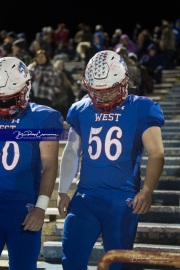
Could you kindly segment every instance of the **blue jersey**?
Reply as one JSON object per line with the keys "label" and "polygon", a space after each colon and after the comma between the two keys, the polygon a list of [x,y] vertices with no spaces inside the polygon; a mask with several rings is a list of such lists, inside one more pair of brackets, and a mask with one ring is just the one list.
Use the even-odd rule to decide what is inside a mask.
{"label": "blue jersey", "polygon": [[[36,200],[38,195],[39,191],[41,176],[41,170],[42,170],[39,146],[40,140],[17,140],[13,141],[5,140],[0,139],[0,199],[15,200],[25,200],[31,199]],[[28,106],[16,119],[12,120],[4,121],[0,120],[0,129],[8,129],[12,131],[21,130],[55,130],[62,131],[63,127],[63,120],[62,116],[60,112],[56,111],[51,108],[33,103],[30,103]]]}
{"label": "blue jersey", "polygon": [[159,104],[148,98],[134,95],[129,95],[121,107],[114,112],[106,114],[107,113],[100,113],[94,106],[89,98],[85,98],[73,104],[69,110],[66,120],[75,130],[82,140],[82,158],[80,176],[78,187],[88,189],[107,188],[124,190],[125,191],[139,191],[141,178],[140,171],[140,165],[141,157],[143,152],[142,135],[145,130],[152,126],[157,126],[161,127],[164,123],[164,116]]}

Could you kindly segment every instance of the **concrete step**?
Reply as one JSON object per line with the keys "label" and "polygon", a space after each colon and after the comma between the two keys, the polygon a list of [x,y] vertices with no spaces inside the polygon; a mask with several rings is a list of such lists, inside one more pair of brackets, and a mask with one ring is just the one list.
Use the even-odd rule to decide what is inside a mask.
{"label": "concrete step", "polygon": [[180,156],[180,147],[174,148],[176,147],[165,147],[164,151],[165,157],[168,156]]}
{"label": "concrete step", "polygon": [[180,86],[178,85],[179,86],[175,86],[170,90],[169,94],[170,93],[177,95],[179,94],[179,92]]}
{"label": "concrete step", "polygon": [[[62,242],[60,241],[48,241],[44,243],[43,253],[43,257],[46,262],[52,262],[50,261],[57,262],[61,262],[62,254],[63,254],[62,249]],[[102,244],[97,242],[94,246],[89,259],[89,264],[92,265],[96,265],[101,256],[104,254],[104,250],[103,249]]]}
{"label": "concrete step", "polygon": [[172,72],[173,73],[168,73],[168,70],[167,73],[162,74],[162,79],[167,78],[172,78],[176,79],[176,83],[175,81],[176,84],[179,83],[180,78],[179,75],[179,71],[176,69],[174,69],[174,73]]}
{"label": "concrete step", "polygon": [[[176,126],[174,127],[179,126],[180,128],[180,120],[172,119],[174,120],[166,120],[165,125],[166,126]],[[179,105],[180,107],[180,104]]]}
{"label": "concrete step", "polygon": [[177,114],[175,110],[174,114],[166,114],[165,116],[165,120],[167,120],[178,119],[179,121],[180,117],[180,113],[178,111]]}
{"label": "concrete step", "polygon": [[[175,156],[179,157],[180,155],[180,147],[178,147],[179,141],[177,144],[177,148],[176,146],[171,147],[167,147],[166,144],[164,147],[165,157],[174,157],[172,156],[177,157]],[[145,151],[142,156],[147,156],[147,154]],[[168,144],[171,145],[171,142]]]}
{"label": "concrete step", "polygon": [[152,204],[154,205],[169,206],[180,206],[180,191],[168,190],[155,190],[153,196],[153,200]]}
{"label": "concrete step", "polygon": [[[165,176],[178,176],[176,177],[180,176],[180,166],[178,165],[165,165],[163,169],[162,175]],[[146,169],[146,165],[143,165],[142,163],[141,168],[141,174],[144,175],[145,175]]]}
{"label": "concrete step", "polygon": [[[170,176],[163,176],[163,174],[160,178],[160,179],[157,184],[156,189],[157,190],[170,190],[179,191],[180,189],[180,177]],[[144,179],[142,179],[142,184],[143,186]]]}
{"label": "concrete step", "polygon": [[171,132],[177,134],[175,133],[180,133],[180,126],[169,126],[165,125],[161,128],[162,132],[163,133],[167,132],[167,133]]}
{"label": "concrete step", "polygon": [[[37,270],[61,270],[63,269],[61,264],[59,263],[55,264],[54,262],[48,263],[49,262],[44,262],[44,259],[40,257],[37,263]],[[9,258],[6,250],[2,252],[2,255],[0,259],[0,270],[6,270],[10,269],[7,267],[9,266],[8,259]],[[88,269],[91,270],[95,270],[98,269],[94,266],[89,266],[88,264]]]}
{"label": "concrete step", "polygon": [[148,213],[141,215],[140,216],[140,222],[147,222],[164,223],[179,223],[180,225],[180,206],[158,206],[152,205],[150,210]]}
{"label": "concrete step", "polygon": [[180,105],[180,103],[177,101],[169,101],[163,100],[165,101],[161,101],[160,104],[161,108],[163,109],[167,109],[178,108]]}
{"label": "concrete step", "polygon": [[162,70],[162,76],[166,76],[167,78],[168,75],[172,75],[172,76],[176,75],[180,75],[180,72],[178,67],[172,70],[165,70],[167,69]]}
{"label": "concrete step", "polygon": [[164,74],[162,74],[162,83],[167,83],[178,84],[179,82],[180,77],[179,76],[179,72],[177,72],[176,70],[171,73],[168,72]]}
{"label": "concrete step", "polygon": [[[174,107],[172,106],[177,107],[178,107],[179,104],[179,100],[170,100],[166,98],[164,100],[160,102],[160,104],[163,108],[166,107]],[[177,90],[174,90],[174,92],[175,94]],[[172,94],[172,91],[171,92]]]}
{"label": "concrete step", "polygon": [[169,91],[169,89],[164,89],[154,88],[153,93],[155,95],[162,95],[163,96],[169,94],[170,89]]}
{"label": "concrete step", "polygon": [[169,93],[167,96],[166,94],[166,99],[173,100],[180,102],[180,93],[178,92],[173,92]]}
{"label": "concrete step", "polygon": [[162,132],[162,139],[165,140],[180,140],[180,133],[168,132]]}
{"label": "concrete step", "polygon": [[137,230],[135,243],[155,244],[168,245],[180,245],[180,224],[159,223],[155,223],[139,222]]}
{"label": "concrete step", "polygon": [[[143,242],[150,243],[160,243],[177,245],[180,244],[180,224],[159,223],[139,222],[135,242],[138,243],[138,242],[145,243]],[[64,225],[63,222],[60,222],[56,223],[56,229],[54,232],[56,236],[61,237],[63,233],[63,229]],[[102,241],[102,238],[100,237],[98,242]]]}
{"label": "concrete step", "polygon": [[173,92],[177,91],[178,92],[180,88],[180,82],[179,82],[175,84],[171,90]]}
{"label": "concrete step", "polygon": [[[168,93],[165,97],[165,100],[170,101],[175,101],[179,103],[180,102],[179,97],[180,97],[180,93],[179,89],[174,89]],[[168,98],[171,97],[171,99]]]}
{"label": "concrete step", "polygon": [[[180,110],[180,105],[177,107],[171,107],[165,106],[167,107],[163,106],[165,107],[161,107],[165,118],[165,124],[166,126],[166,121],[168,120],[167,118],[169,115],[172,116],[174,115],[175,117],[177,113],[178,115]],[[169,120],[177,119],[178,118],[173,118]],[[179,124],[178,125],[179,127]]]}
{"label": "concrete step", "polygon": [[176,148],[180,146],[180,141],[178,140],[163,140],[163,143],[165,148],[170,148],[168,147],[174,148],[172,147]]}
{"label": "concrete step", "polygon": [[177,83],[178,79],[177,81],[177,78],[171,77],[162,77],[162,83],[169,83],[173,84]]}
{"label": "concrete step", "polygon": [[1,260],[7,260],[8,258],[8,253],[6,249],[4,249],[0,257],[0,266],[1,264]]}
{"label": "concrete step", "polygon": [[[37,264],[37,270],[63,270],[62,264],[60,263],[49,262],[45,262],[41,260],[39,260]],[[8,270],[8,260],[0,260],[0,270]],[[97,266],[95,265],[88,265],[88,270],[97,270]],[[144,267],[143,270],[154,270],[152,268],[150,269],[146,267],[146,269]],[[135,269],[134,268],[133,266],[133,269],[134,270],[137,270]],[[138,270],[139,270],[141,269],[137,269]],[[167,269],[170,270],[172,269]],[[172,270],[174,270],[173,268]]]}
{"label": "concrete step", "polygon": [[169,89],[173,88],[174,84],[175,83],[170,83],[166,82],[168,83],[154,84],[154,89]]}
{"label": "concrete step", "polygon": [[[161,223],[145,222],[139,222],[138,227],[138,232],[150,231],[155,232],[163,232],[168,233],[166,232],[173,233],[179,233],[180,231],[180,224]],[[59,221],[61,222],[51,223],[54,225],[52,225],[53,230],[52,232],[54,236],[62,236],[64,224],[64,220]],[[49,227],[48,223],[46,224],[45,222],[45,226],[48,225]],[[180,234],[178,237],[178,242],[179,240]]]}
{"label": "concrete step", "polygon": [[[173,84],[175,85],[171,88],[169,93],[176,94],[174,95],[178,94],[177,95],[179,94],[180,84],[180,82],[179,84],[180,80],[179,82],[175,84]],[[166,101],[170,101],[169,100],[166,96]],[[179,102],[179,101],[178,100],[178,102]]]}
{"label": "concrete step", "polygon": [[136,243],[135,245],[134,243],[134,250],[141,250],[148,251],[152,251],[157,252],[155,251],[164,252],[171,252],[180,253],[180,246],[178,245],[167,245],[151,244],[143,244],[139,243],[141,244]]}
{"label": "concrete step", "polygon": [[[162,175],[165,176],[165,175],[170,176],[176,176],[176,177],[180,176],[180,166],[179,164],[177,165],[164,165]],[[141,166],[141,174],[144,175],[145,175],[146,171],[146,166],[147,165],[143,164]]]}
{"label": "concrete step", "polygon": [[[179,245],[180,243],[180,224],[158,223],[143,222],[139,222],[136,235],[135,242],[136,243],[147,243],[151,244],[156,243],[166,245]],[[53,239],[53,241],[61,241],[62,239],[64,225],[64,221],[60,221],[62,222],[57,222],[51,226],[51,223],[47,223],[45,222],[42,235],[43,238],[46,234],[46,240],[43,242],[52,241],[49,239]],[[100,236],[97,242],[102,244],[102,237]]]}
{"label": "concrete step", "polygon": [[153,94],[148,94],[147,97],[151,98],[153,101],[161,103],[159,102],[163,101],[163,97],[164,98],[162,95],[158,94],[155,94],[151,93]]}
{"label": "concrete step", "polygon": [[[180,156],[174,156],[176,157],[172,156],[165,156],[165,167],[166,165],[169,166],[173,166],[173,165],[175,166],[179,166],[180,169]],[[148,157],[147,156],[143,156],[141,160],[141,164],[143,165],[147,164]]]}
{"label": "concrete step", "polygon": [[[57,262],[61,262],[62,254],[62,242],[57,241],[59,242],[53,241],[55,242],[49,241],[44,243],[44,250],[43,254],[44,260],[48,262],[50,261]],[[180,246],[176,245],[163,245],[151,244],[147,244],[135,243],[134,246],[134,250],[140,250],[168,252],[174,252],[179,253],[180,251]],[[89,264],[92,265],[97,265],[97,264],[99,260],[104,254],[104,252],[103,247],[101,243],[96,243],[91,253],[89,260]]]}
{"label": "concrete step", "polygon": [[61,217],[57,208],[55,207],[48,207],[45,212],[45,219],[49,221],[49,222],[53,222],[58,220],[56,219],[61,219]]}
{"label": "concrete step", "polygon": [[174,108],[162,108],[165,120],[165,121],[170,118],[171,119],[175,119],[172,117],[176,117],[177,114],[178,116],[180,112],[180,108],[176,107]]}

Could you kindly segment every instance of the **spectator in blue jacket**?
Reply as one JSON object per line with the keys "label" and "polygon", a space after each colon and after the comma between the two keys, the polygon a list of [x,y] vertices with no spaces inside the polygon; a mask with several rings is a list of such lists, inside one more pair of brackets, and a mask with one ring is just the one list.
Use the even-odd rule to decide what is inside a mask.
{"label": "spectator in blue jacket", "polygon": [[147,47],[147,53],[143,55],[142,56],[139,61],[139,64],[143,66],[145,66],[148,71],[149,75],[153,77],[155,83],[160,84],[162,80],[162,70],[163,70],[165,66],[165,62],[161,54],[162,53],[159,53],[156,45],[152,43]]}

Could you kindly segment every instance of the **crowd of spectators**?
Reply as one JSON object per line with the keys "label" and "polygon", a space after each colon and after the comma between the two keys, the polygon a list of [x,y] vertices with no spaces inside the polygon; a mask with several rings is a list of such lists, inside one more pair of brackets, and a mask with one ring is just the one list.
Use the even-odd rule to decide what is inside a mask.
{"label": "crowd of spectators", "polygon": [[106,49],[116,51],[124,57],[128,65],[130,80],[130,89],[134,87],[138,89],[138,94],[143,95],[153,92],[154,84],[161,84],[162,76],[162,70],[166,69],[171,70],[180,64],[180,19],[178,18],[173,23],[166,20],[162,19],[160,25],[155,25],[152,31],[144,27],[138,23],[134,27],[132,36],[124,32],[122,28],[117,27],[111,35],[104,29],[103,25],[96,25],[94,29],[89,25],[85,23],[79,23],[77,27],[77,31],[73,37],[70,30],[65,23],[59,23],[56,29],[50,26],[46,26],[36,33],[34,39],[29,43],[25,32],[17,33],[13,31],[8,32],[4,29],[0,31],[0,57],[7,56],[15,56],[23,61],[28,67],[31,73],[32,79],[32,100],[45,105],[51,106],[63,111],[65,117],[69,106],[75,101],[75,97],[73,93],[73,88],[76,83],[72,76],[66,73],[65,63],[71,61],[83,62],[85,67],[90,58],[97,52]]}

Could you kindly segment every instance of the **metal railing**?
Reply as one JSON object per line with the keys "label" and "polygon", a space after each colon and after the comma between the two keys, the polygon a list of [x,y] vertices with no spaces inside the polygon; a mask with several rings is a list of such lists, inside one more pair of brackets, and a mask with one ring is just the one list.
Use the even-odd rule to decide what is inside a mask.
{"label": "metal railing", "polygon": [[115,262],[120,262],[134,264],[154,265],[171,266],[180,266],[180,253],[166,252],[155,252],[147,251],[127,250],[112,250],[107,252],[102,256],[98,262],[97,269],[98,270],[108,270],[110,265]]}

